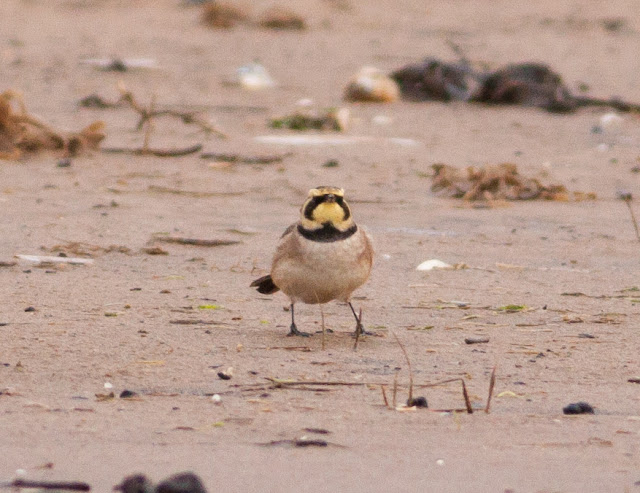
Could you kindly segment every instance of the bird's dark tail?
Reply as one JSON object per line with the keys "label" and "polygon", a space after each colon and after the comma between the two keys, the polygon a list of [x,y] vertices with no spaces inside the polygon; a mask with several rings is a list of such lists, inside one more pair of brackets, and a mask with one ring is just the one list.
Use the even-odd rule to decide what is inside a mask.
{"label": "bird's dark tail", "polygon": [[267,275],[253,281],[250,285],[252,287],[256,287],[258,292],[265,294],[271,294],[276,293],[279,289],[272,280],[271,275]]}

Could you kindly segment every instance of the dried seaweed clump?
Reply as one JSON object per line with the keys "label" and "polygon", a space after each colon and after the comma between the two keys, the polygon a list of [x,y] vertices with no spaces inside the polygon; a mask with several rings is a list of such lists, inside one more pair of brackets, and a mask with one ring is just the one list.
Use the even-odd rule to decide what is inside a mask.
{"label": "dried seaweed clump", "polygon": [[547,65],[532,63],[524,63],[520,64],[512,64],[487,76],[481,89],[473,100],[488,103],[539,107],[551,112],[573,112],[579,105],[578,99],[572,96],[568,88],[564,83],[560,75],[554,72]]}
{"label": "dried seaweed clump", "polygon": [[305,30],[307,27],[304,19],[294,12],[288,9],[282,7],[274,6],[265,11],[258,22],[258,25],[264,28],[279,30]]}
{"label": "dried seaweed clump", "polygon": [[120,245],[110,245],[106,247],[83,242],[67,242],[62,244],[57,244],[49,248],[41,247],[42,250],[50,253],[54,253],[66,257],[71,256],[92,258],[100,254],[114,252],[128,254],[132,252],[128,247]]}
{"label": "dried seaweed clump", "polygon": [[273,128],[282,128],[299,131],[312,130],[323,130],[344,131],[347,127],[350,116],[350,111],[346,108],[334,108],[321,113],[311,110],[300,110],[285,116],[271,119],[269,125]]}
{"label": "dried seaweed clump", "polygon": [[240,24],[251,25],[274,30],[303,30],[307,29],[306,21],[301,16],[289,9],[284,7],[274,6],[268,9],[256,20],[252,19],[249,13],[244,9],[228,4],[216,2],[209,2],[203,7],[202,14],[202,22],[209,27],[216,29],[228,29],[236,26]]}
{"label": "dried seaweed clump", "polygon": [[398,84],[404,99],[412,101],[450,101],[457,100],[468,101],[473,100],[482,83],[483,75],[475,72],[467,63],[446,63],[434,58],[427,58],[422,62],[405,66],[393,72],[391,76]]}
{"label": "dried seaweed clump", "polygon": [[202,15],[202,22],[207,26],[218,29],[228,29],[242,23],[248,22],[249,16],[245,11],[232,5],[218,3],[218,2],[204,4]]}
{"label": "dried seaweed clump", "polygon": [[[46,151],[54,151],[59,153],[63,156],[76,156],[88,150],[98,150],[100,142],[104,139],[104,123],[98,120],[76,133],[62,134],[27,113],[22,97],[18,92],[10,90],[0,94],[0,159],[9,160],[15,160],[20,158],[25,154]],[[17,103],[18,111],[14,109],[12,102]]]}
{"label": "dried seaweed clump", "polygon": [[448,63],[432,58],[427,58],[422,62],[405,66],[393,72],[391,76],[399,85],[401,94],[404,99],[414,101],[456,101],[477,102],[495,105],[516,105],[528,107],[538,107],[554,113],[569,113],[586,106],[609,107],[623,112],[640,111],[640,105],[623,101],[617,98],[604,99],[596,97],[573,95],[560,75],[544,64],[527,62],[511,64],[497,71],[475,70],[465,58],[460,63]]}
{"label": "dried seaweed clump", "polygon": [[538,179],[525,177],[519,174],[516,165],[511,163],[503,163],[496,165],[488,165],[477,168],[472,166],[462,169],[443,164],[435,164],[431,167],[435,170],[431,190],[445,195],[470,201],[483,200],[529,200],[538,199],[562,201],[575,200],[592,200],[596,198],[595,194],[577,192],[569,193],[564,185],[554,184],[544,185]]}

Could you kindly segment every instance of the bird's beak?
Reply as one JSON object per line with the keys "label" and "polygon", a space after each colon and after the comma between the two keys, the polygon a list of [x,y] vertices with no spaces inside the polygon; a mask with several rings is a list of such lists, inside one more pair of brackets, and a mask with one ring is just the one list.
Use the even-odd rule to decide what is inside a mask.
{"label": "bird's beak", "polygon": [[333,203],[336,201],[336,196],[333,194],[327,194],[325,200],[326,202]]}

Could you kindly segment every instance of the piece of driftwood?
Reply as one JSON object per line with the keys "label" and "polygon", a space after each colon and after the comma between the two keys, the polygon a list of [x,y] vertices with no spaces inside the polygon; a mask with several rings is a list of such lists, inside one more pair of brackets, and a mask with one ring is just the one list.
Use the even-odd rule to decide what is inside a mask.
{"label": "piece of driftwood", "polygon": [[277,155],[247,156],[236,154],[214,153],[203,153],[199,156],[203,159],[211,160],[228,163],[255,164],[269,164],[280,163],[287,157],[293,155],[292,151],[283,154]]}
{"label": "piece of driftwood", "polygon": [[210,247],[233,245],[241,243],[239,240],[229,240],[207,239],[202,239],[168,236],[159,236],[154,236],[153,240],[168,243],[173,243],[177,244]]}
{"label": "piece of driftwood", "polygon": [[32,489],[68,491],[90,491],[91,489],[89,484],[83,482],[69,481],[42,481],[22,479],[18,478],[10,482],[0,482],[0,488],[8,488],[19,489],[23,488],[28,489]]}
{"label": "piece of driftwood", "polygon": [[139,155],[137,156],[146,155],[161,157],[178,157],[193,154],[201,151],[203,146],[200,144],[195,144],[189,147],[181,148],[167,149],[147,148],[143,147],[139,148],[133,148],[115,147],[103,148],[101,152],[110,153],[124,154]]}

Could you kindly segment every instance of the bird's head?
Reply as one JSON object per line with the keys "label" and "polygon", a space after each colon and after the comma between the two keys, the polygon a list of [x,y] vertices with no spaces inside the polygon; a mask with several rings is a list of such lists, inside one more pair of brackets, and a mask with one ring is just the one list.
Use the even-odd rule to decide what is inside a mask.
{"label": "bird's head", "polygon": [[319,229],[326,225],[332,226],[340,231],[344,231],[350,228],[354,224],[348,204],[344,199],[344,190],[340,188],[325,186],[320,186],[310,190],[307,199],[301,209],[301,219],[302,225],[305,229],[310,230]]}

